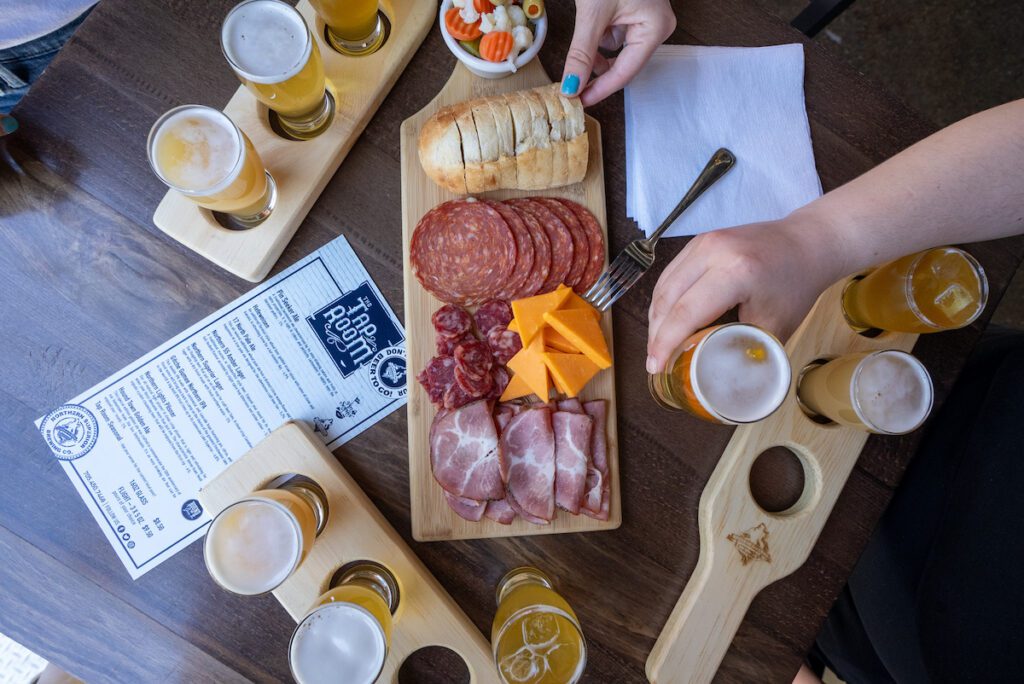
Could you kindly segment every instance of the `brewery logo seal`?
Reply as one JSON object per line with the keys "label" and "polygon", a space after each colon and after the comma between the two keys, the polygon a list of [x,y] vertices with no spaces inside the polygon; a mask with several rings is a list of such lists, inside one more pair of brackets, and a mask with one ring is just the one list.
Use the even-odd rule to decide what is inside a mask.
{"label": "brewery logo seal", "polygon": [[766,524],[762,523],[741,533],[732,533],[727,536],[727,540],[734,544],[741,557],[741,562],[744,566],[753,561],[758,560],[772,563],[768,541],[769,534]]}
{"label": "brewery logo seal", "polygon": [[98,423],[91,411],[80,405],[66,404],[52,411],[43,418],[40,425],[40,432],[53,453],[59,460],[72,461],[88,454],[96,444],[98,437]]}
{"label": "brewery logo seal", "polygon": [[380,394],[389,398],[397,398],[406,396],[407,391],[406,382],[406,374],[407,364],[403,349],[399,347],[390,347],[377,353],[371,361],[369,366],[371,383]]}
{"label": "brewery logo seal", "polygon": [[195,499],[189,499],[181,506],[181,514],[186,520],[193,521],[198,519],[203,514],[203,509],[199,501]]}

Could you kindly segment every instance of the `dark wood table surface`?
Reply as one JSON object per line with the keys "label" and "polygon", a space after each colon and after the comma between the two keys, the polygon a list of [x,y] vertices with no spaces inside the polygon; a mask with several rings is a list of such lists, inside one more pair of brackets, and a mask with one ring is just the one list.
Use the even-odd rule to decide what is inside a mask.
{"label": "dark wood table surface", "polygon": [[[133,583],[33,426],[34,419],[119,369],[252,287],[162,235],[150,219],[165,189],[148,169],[144,146],[148,128],[161,112],[181,103],[198,102],[223,107],[238,85],[218,49],[219,24],[231,2],[103,0],[15,112],[21,125],[0,165],[0,454],[0,631],[91,682],[287,680],[286,645],[294,624],[272,597],[237,598],[217,589],[207,575],[196,543]],[[657,274],[651,274],[616,306],[615,330],[624,520],[617,532],[447,543],[413,543],[410,536],[405,411],[396,412],[335,453],[486,636],[493,616],[493,587],[508,568],[530,562],[548,571],[581,617],[590,648],[587,682],[642,682],[644,661],[698,558],[697,503],[732,430],[659,412],[647,393],[644,370],[647,306]],[[790,681],[911,458],[918,437],[871,438],[809,561],[797,573],[765,590],[755,601],[718,673],[721,682]],[[281,258],[278,271],[344,232],[395,310],[402,311],[399,125],[434,96],[455,64],[435,26]],[[928,125],[812,43],[806,43],[806,97],[819,173],[827,190],[855,177],[930,132]],[[679,28],[670,43],[757,45],[802,41],[801,35],[746,0],[687,0],[678,4]],[[612,253],[638,234],[626,214],[622,97],[617,95],[591,110],[602,123]],[[940,397],[945,396],[982,329],[977,326],[921,340],[916,351],[932,371]],[[1021,258],[1022,242],[1013,240],[971,246],[991,277],[993,308]],[[550,74],[558,76],[571,33],[572,4],[548,1],[552,30],[540,58]],[[448,653],[421,653],[404,669],[409,681],[453,681],[461,666]],[[671,240],[658,252],[663,266],[684,241]]]}

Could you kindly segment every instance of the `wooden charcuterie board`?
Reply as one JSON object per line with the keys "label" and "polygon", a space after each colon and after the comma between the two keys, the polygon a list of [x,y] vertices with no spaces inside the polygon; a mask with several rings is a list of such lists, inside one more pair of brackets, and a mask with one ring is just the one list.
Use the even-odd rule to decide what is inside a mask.
{"label": "wooden charcuterie board", "polygon": [[274,431],[205,486],[199,495],[204,508],[212,515],[281,475],[298,474],[312,479],[325,491],[328,503],[327,523],[298,569],[273,594],[294,620],[299,621],[327,589],[331,578],[338,568],[352,561],[369,560],[382,564],[394,574],[399,587],[400,602],[394,616],[394,625],[389,653],[378,681],[397,684],[400,667],[406,658],[419,649],[430,646],[443,646],[456,652],[466,663],[473,683],[498,682],[489,644],[472,622],[411,550],[338,461],[309,428],[299,422],[288,422]]}
{"label": "wooden charcuterie board", "polygon": [[[413,537],[420,541],[499,537],[617,529],[621,522],[621,517],[614,375],[613,369],[602,371],[587,386],[581,396],[581,400],[604,399],[608,401],[607,427],[609,470],[611,481],[610,520],[602,521],[557,510],[555,519],[548,525],[535,525],[518,518],[510,525],[503,525],[485,518],[478,523],[459,518],[449,507],[431,472],[429,452],[429,430],[435,411],[424,390],[414,379],[435,353],[435,332],[430,316],[443,304],[422,288],[412,272],[409,260],[410,239],[418,220],[434,206],[458,196],[437,186],[425,175],[418,160],[417,141],[422,123],[441,107],[477,97],[510,92],[551,83],[538,61],[534,61],[505,79],[490,80],[476,77],[458,63],[450,79],[433,100],[415,115],[404,121],[401,130],[401,151],[406,343],[409,373],[408,412],[410,486]],[[532,196],[564,197],[580,203],[591,211],[605,230],[607,245],[607,230],[600,126],[596,120],[587,115],[586,126],[589,137],[589,155],[587,175],[581,183],[542,191],[494,191],[479,196],[496,199]],[[603,330],[611,348],[612,330],[610,313],[604,313],[602,323]]]}

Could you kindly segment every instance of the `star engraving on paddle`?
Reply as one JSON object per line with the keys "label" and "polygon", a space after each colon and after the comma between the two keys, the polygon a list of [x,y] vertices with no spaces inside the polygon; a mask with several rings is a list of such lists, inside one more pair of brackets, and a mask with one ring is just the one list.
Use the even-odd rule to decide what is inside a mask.
{"label": "star engraving on paddle", "polygon": [[741,533],[732,533],[727,536],[727,540],[733,543],[741,557],[741,561],[744,566],[753,561],[760,560],[768,563],[772,562],[768,541],[769,534],[766,524],[763,522]]}

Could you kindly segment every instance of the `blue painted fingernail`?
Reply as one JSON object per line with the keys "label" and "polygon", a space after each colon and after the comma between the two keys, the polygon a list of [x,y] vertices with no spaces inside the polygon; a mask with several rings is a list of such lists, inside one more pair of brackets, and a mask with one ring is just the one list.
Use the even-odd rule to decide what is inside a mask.
{"label": "blue painted fingernail", "polygon": [[579,89],[580,83],[579,77],[575,74],[568,74],[563,79],[561,89],[562,94],[569,96],[576,95]]}
{"label": "blue painted fingernail", "polygon": [[3,132],[6,134],[12,133],[18,129],[18,124],[17,120],[13,117],[9,116],[3,116],[0,121],[0,125],[2,125]]}

